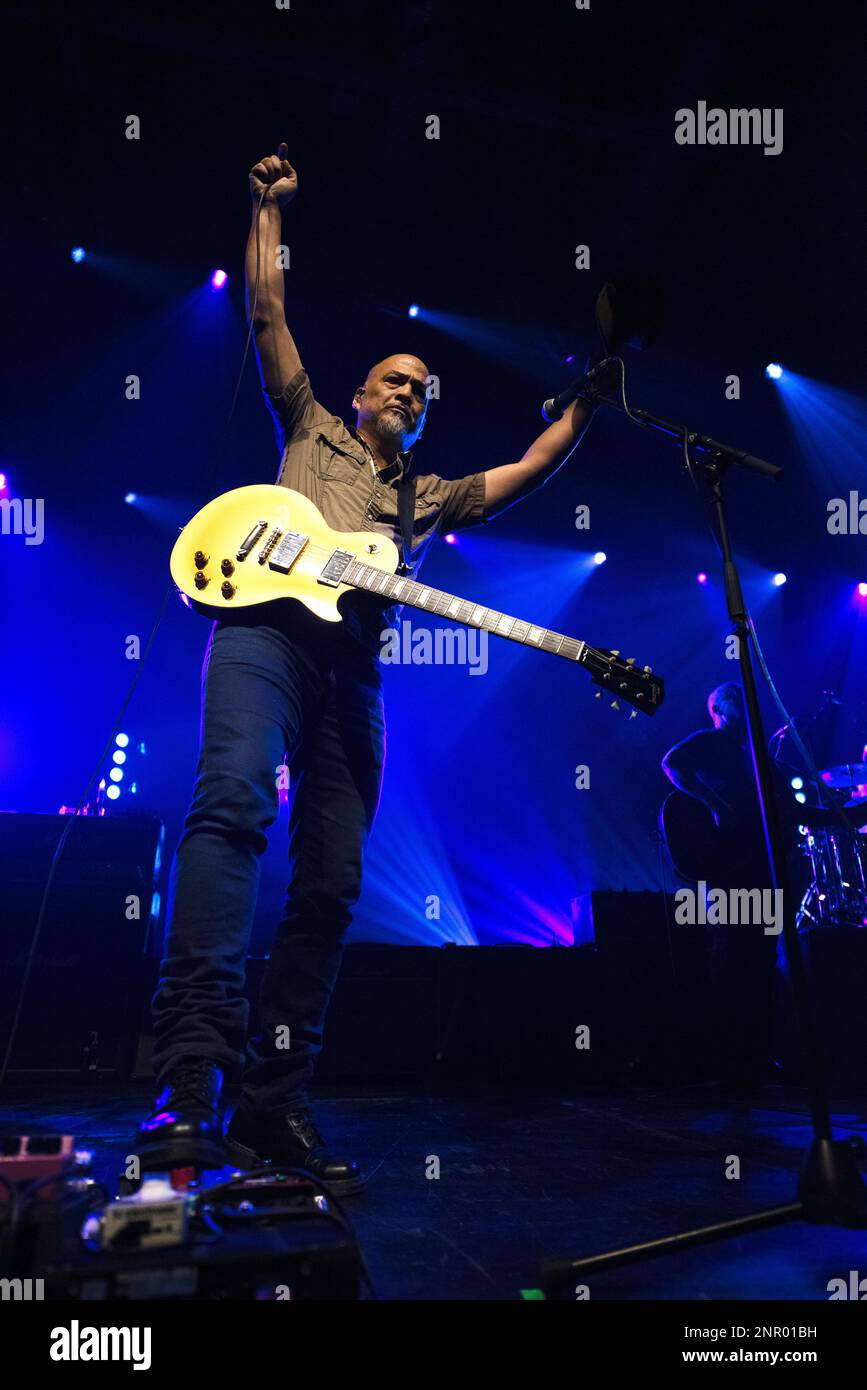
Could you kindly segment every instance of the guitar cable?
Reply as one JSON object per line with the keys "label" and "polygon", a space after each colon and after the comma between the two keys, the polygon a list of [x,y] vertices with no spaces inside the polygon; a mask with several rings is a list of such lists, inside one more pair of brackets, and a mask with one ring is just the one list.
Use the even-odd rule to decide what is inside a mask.
{"label": "guitar cable", "polygon": [[[139,682],[156,635],[168,606],[169,599],[176,590],[173,581],[166,591],[137,669],[97,763],[83,790],[74,812],[68,815],[55,847],[39,906],[33,935],[26,958],[22,980],[18,991],[13,1017],[0,1068],[0,1088],[4,1085],[20,1023],[28,985],[41,936],[50,895],[63,849],[100,773]],[[262,205],[268,189],[267,184],[263,189],[256,208],[256,266],[254,290],[248,331],[231,405],[226,421],[226,427],[232,419],[248,358],[259,291],[261,257],[260,244],[260,217]]]}

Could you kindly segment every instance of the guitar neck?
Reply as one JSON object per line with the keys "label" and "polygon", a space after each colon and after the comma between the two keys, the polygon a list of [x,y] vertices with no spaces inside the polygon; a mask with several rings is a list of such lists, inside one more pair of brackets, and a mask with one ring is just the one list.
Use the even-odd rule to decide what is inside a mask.
{"label": "guitar neck", "polygon": [[476,628],[536,649],[544,650],[573,661],[582,662],[588,644],[574,638],[552,631],[411,580],[354,561],[342,572],[341,581],[375,594],[445,618],[451,618],[463,625]]}

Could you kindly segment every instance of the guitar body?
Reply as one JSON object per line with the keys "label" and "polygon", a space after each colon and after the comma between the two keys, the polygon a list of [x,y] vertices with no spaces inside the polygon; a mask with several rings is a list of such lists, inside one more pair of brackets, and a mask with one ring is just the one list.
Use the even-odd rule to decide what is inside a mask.
{"label": "guitar body", "polygon": [[690,882],[706,881],[710,886],[726,886],[737,877],[737,869],[743,858],[743,846],[739,837],[732,832],[718,828],[711,812],[705,804],[684,792],[677,790],[667,796],[660,810],[659,826],[678,877]]}
{"label": "guitar body", "polygon": [[[369,567],[395,573],[399,560],[398,548],[390,538],[376,532],[337,532],[327,525],[317,507],[300,493],[277,485],[250,485],[223,494],[207,504],[186,524],[173,548],[170,560],[171,575],[178,588],[196,606],[211,614],[285,598],[297,599],[319,618],[332,623],[343,620],[337,604],[342,596],[353,589],[353,584],[323,584],[321,576],[334,552],[349,552]],[[286,537],[295,535],[305,540],[285,571],[272,568],[283,543],[287,562],[294,546],[285,546]],[[241,547],[258,532],[246,555],[241,555]],[[269,549],[269,538],[277,536]]]}

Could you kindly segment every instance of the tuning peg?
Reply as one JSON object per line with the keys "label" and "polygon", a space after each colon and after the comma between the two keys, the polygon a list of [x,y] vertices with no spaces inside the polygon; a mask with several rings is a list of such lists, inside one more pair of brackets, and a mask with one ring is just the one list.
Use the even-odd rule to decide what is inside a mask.
{"label": "tuning peg", "polygon": [[619,657],[620,653],[620,649],[613,649],[610,654],[614,657]]}
{"label": "tuning peg", "polygon": [[652,669],[649,665],[645,665],[643,668],[645,674],[652,674]]}
{"label": "tuning peg", "polygon": [[637,718],[637,710],[633,709],[630,713],[629,718],[631,720]]}
{"label": "tuning peg", "polygon": [[629,666],[634,666],[636,658],[628,658],[625,663]]}
{"label": "tuning peg", "polygon": [[595,692],[595,699],[598,699],[597,700],[602,698],[602,693],[604,693],[600,690]]}
{"label": "tuning peg", "polygon": [[610,707],[614,710],[619,711],[621,707],[619,701],[615,699],[612,703]]}

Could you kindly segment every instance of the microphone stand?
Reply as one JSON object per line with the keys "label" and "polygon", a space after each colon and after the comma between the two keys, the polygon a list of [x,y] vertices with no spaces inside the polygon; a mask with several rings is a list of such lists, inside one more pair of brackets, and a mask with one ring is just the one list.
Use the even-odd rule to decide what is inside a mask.
{"label": "microphone stand", "polygon": [[[576,1259],[545,1259],[541,1265],[541,1284],[545,1293],[555,1293],[573,1284],[576,1277],[744,1233],[797,1218],[818,1223],[852,1226],[867,1224],[867,1196],[849,1140],[834,1140],[828,1099],[825,1057],[816,1027],[799,936],[784,841],[752,663],[750,622],[730,541],[723,487],[728,468],[738,466],[778,481],[784,470],[744,451],[626,403],[624,387],[621,401],[597,395],[595,400],[682,444],[688,470],[702,478],[716,522],[716,537],[721,551],[727,608],[739,641],[739,653],[753,767],[773,887],[783,891],[783,934],[805,1062],[807,1091],[814,1135],[803,1161],[795,1200],[788,1204],[635,1245]],[[690,462],[689,449],[697,456]],[[621,362],[622,382],[626,373]]]}

